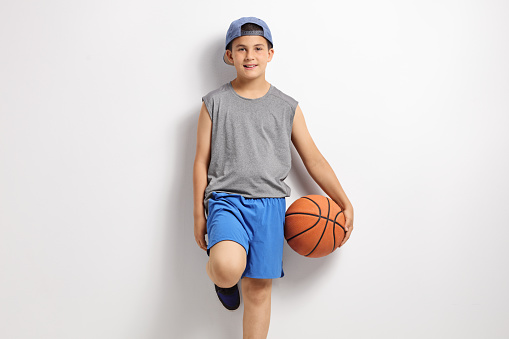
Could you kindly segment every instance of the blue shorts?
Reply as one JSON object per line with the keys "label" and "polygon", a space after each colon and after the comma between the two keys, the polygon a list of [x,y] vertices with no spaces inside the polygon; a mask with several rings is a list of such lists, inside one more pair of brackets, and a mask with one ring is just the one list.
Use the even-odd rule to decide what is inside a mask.
{"label": "blue shorts", "polygon": [[235,241],[244,247],[247,255],[246,267],[241,278],[246,277],[264,279],[280,278],[284,276],[283,265],[284,228],[286,201],[284,197],[278,198],[246,198],[238,194],[219,192],[212,192],[208,205],[207,229],[208,239],[207,253],[210,254],[210,248],[220,241],[227,240]]}

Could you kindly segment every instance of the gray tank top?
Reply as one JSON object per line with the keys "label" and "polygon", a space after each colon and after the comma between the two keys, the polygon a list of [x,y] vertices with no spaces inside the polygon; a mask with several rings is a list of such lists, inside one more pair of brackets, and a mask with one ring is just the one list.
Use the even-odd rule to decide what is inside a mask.
{"label": "gray tank top", "polygon": [[204,201],[205,215],[208,219],[208,203],[213,191],[239,194],[247,198],[278,197],[290,197],[291,189],[284,181],[291,168],[291,135],[294,116],[298,101],[285,94],[271,84],[270,88],[264,96],[255,99],[245,98],[239,95],[229,82],[201,97],[212,119],[211,156],[208,171],[208,184],[205,190]]}

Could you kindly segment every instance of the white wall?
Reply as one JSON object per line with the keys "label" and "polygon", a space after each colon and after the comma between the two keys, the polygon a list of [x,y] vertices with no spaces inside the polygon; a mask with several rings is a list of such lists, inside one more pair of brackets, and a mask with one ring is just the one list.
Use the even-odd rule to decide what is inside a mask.
{"label": "white wall", "polygon": [[[345,246],[324,259],[302,258],[285,245],[284,262],[285,277],[274,281],[270,338],[509,338],[509,245],[509,184],[508,135],[509,115],[509,5],[503,1],[388,1],[236,2],[104,1],[1,1],[0,10],[0,338],[83,339],[241,338],[242,307],[232,313],[221,306],[204,268],[208,257],[194,242],[192,180],[197,121],[202,96],[235,77],[234,68],[221,62],[226,31],[231,21],[246,15],[265,19],[273,33],[275,54],[267,69],[266,79],[299,102],[314,140],[335,171],[355,209],[354,232]],[[308,174],[294,149],[293,169],[286,182],[293,188],[286,206],[302,195],[323,193]]]}

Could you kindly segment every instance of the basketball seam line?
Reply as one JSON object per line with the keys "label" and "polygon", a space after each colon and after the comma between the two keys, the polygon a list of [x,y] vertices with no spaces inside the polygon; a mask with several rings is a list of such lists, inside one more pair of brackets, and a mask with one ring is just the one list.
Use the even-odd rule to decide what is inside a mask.
{"label": "basketball seam line", "polygon": [[[334,247],[332,251],[331,250],[331,254],[336,248],[336,244],[335,246],[336,243],[335,234],[335,226],[333,229],[334,243]],[[336,220],[340,213],[344,212],[342,211],[341,211],[337,213],[334,219],[334,223],[336,223]],[[343,226],[339,223],[337,223],[342,229],[345,235],[346,235],[346,231]]]}
{"label": "basketball seam line", "polygon": [[[316,249],[320,242],[323,237],[323,236],[326,231],[329,219],[330,211],[330,203],[328,198],[325,199],[327,199],[328,207],[328,214],[326,219],[326,223],[323,231],[318,241],[312,251],[305,256],[307,256],[311,255]],[[321,211],[320,214],[321,216]]]}
{"label": "basketball seam line", "polygon": [[[291,215],[306,215],[320,217],[319,215],[315,214],[300,212],[293,212],[295,213],[290,213],[285,215],[285,217]],[[323,219],[327,219],[332,222],[333,222],[341,227],[343,227],[340,223],[335,221],[336,219],[333,220],[328,218],[322,217],[320,218]],[[337,215],[338,215],[344,212],[343,211],[339,211]]]}
{"label": "basketball seam line", "polygon": [[289,241],[298,236],[308,231],[317,225],[321,219],[320,219],[319,215],[318,217],[317,215],[318,219],[315,224],[312,225],[312,226],[305,230],[295,235],[288,239],[286,240]]}

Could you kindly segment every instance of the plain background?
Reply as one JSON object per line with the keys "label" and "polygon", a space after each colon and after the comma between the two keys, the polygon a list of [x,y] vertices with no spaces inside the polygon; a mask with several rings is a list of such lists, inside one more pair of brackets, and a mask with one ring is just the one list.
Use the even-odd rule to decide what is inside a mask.
{"label": "plain background", "polygon": [[[192,174],[196,143],[196,126],[203,95],[236,77],[235,70],[221,61],[226,31],[232,21],[246,15],[265,19],[273,34],[275,54],[267,69],[266,80],[299,101],[314,141],[333,168],[355,209],[354,233],[344,247],[323,259],[311,259],[297,255],[285,243],[284,262],[285,278],[274,280],[269,338],[509,338],[508,154],[509,98],[509,5],[504,1],[338,1],[232,3],[225,1],[99,1],[2,1],[0,7],[0,338],[83,339],[241,338],[243,306],[231,313],[221,306],[204,268],[209,257],[194,243]],[[286,206],[302,195],[323,193],[307,172],[294,148],[292,170],[286,181],[293,190]]]}

